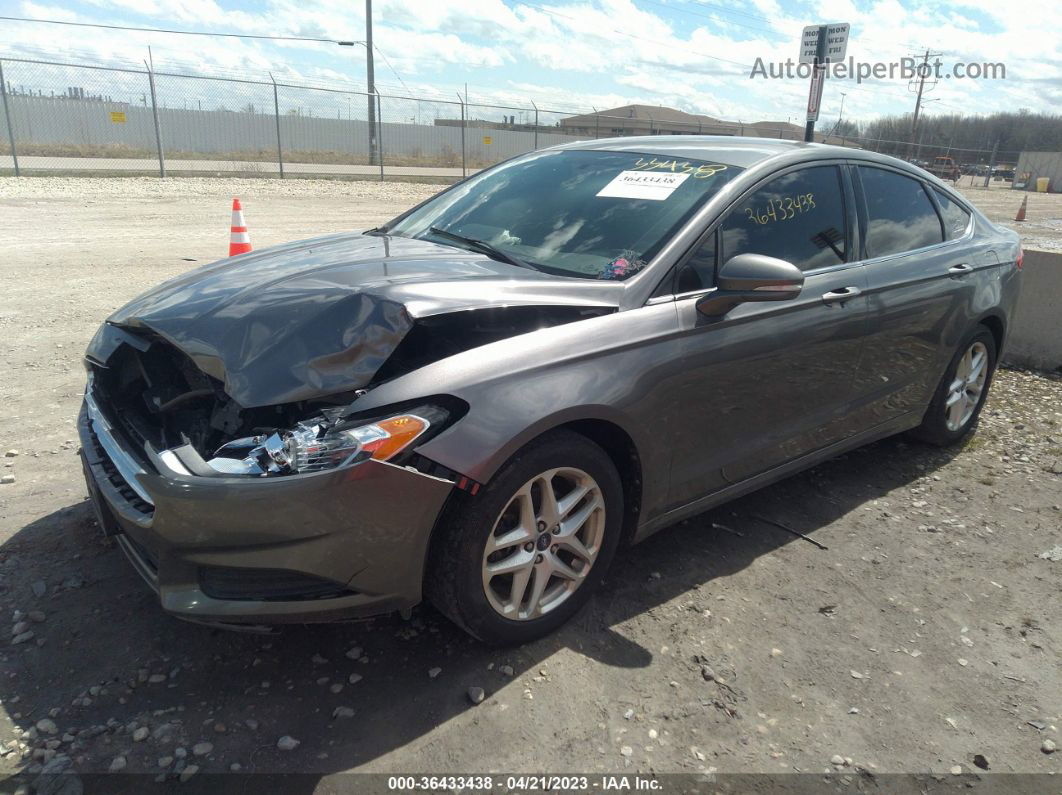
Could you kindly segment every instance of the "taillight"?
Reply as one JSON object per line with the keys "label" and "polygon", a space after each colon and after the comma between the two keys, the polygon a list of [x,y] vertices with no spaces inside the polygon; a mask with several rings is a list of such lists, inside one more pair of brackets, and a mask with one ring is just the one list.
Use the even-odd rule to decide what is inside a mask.
{"label": "taillight", "polygon": [[1023,248],[1019,247],[1019,251],[1016,259],[1015,264],[1017,270],[1022,270],[1023,265],[1024,253]]}

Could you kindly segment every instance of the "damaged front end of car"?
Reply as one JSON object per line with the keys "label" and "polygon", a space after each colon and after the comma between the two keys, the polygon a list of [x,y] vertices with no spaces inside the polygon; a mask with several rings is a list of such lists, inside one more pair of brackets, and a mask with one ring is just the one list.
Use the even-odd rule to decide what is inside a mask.
{"label": "damaged front end of car", "polygon": [[[357,399],[378,385],[431,363],[489,343],[612,311],[601,307],[514,306],[481,308],[424,317],[384,329],[378,324],[360,330],[359,336],[375,337],[374,350],[381,352],[383,336],[389,337],[389,352],[373,373],[354,367],[345,381],[329,380],[348,388],[298,400],[262,405],[244,405],[230,393],[227,375],[232,371],[246,372],[247,367],[218,345],[205,356],[202,339],[189,347],[199,355],[184,352],[141,318],[127,326],[108,321],[98,332],[85,356],[90,389],[124,436],[137,448],[150,447],[194,476],[266,478],[316,472],[354,465],[366,460],[399,461],[413,449],[444,430],[466,413],[466,404],[446,395],[428,396],[387,413],[364,416],[357,411]],[[240,391],[249,402],[277,395],[275,384],[253,384],[241,379]],[[303,362],[278,364],[278,380],[290,381],[293,370],[308,372]],[[322,379],[308,376],[287,391],[312,395],[312,385]],[[351,351],[317,351],[317,358],[346,358]]]}
{"label": "damaged front end of car", "polygon": [[88,384],[78,426],[87,486],[101,528],[118,544],[167,611],[186,620],[241,624],[341,620],[407,609],[420,602],[424,567],[432,532],[455,490],[475,495],[481,484],[417,452],[430,440],[447,432],[472,409],[459,397],[426,389],[403,390],[385,404],[365,398],[386,384],[389,388],[428,366],[493,343],[617,311],[622,285],[548,277],[429,243],[342,235],[248,255],[236,263],[207,266],[160,285],[115,312],[98,330],[85,352]]}

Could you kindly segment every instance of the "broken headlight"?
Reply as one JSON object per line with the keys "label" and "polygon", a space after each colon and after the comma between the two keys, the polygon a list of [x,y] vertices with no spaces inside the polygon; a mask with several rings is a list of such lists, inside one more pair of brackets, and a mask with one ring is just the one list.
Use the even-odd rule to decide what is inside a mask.
{"label": "broken headlight", "polygon": [[433,423],[423,414],[438,415],[437,411],[401,414],[357,425],[350,423],[338,424],[326,417],[318,417],[298,423],[295,428],[231,441],[219,448],[206,464],[220,473],[231,475],[259,476],[309,473],[331,469],[371,459],[386,461],[399,454],[426,432]]}

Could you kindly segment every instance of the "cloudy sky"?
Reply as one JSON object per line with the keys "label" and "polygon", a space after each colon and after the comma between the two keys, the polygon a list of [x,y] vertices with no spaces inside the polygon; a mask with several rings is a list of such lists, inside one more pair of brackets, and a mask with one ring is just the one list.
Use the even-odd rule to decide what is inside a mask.
{"label": "cloudy sky", "polygon": [[[671,106],[732,120],[788,120],[801,123],[808,81],[749,79],[752,64],[796,57],[801,27],[818,22],[851,22],[848,54],[863,62],[896,61],[929,48],[942,53],[945,71],[955,62],[1003,62],[1006,66],[1006,80],[942,80],[926,94],[926,113],[978,113],[1027,107],[1035,111],[1062,113],[1062,4],[1055,0],[1025,0],[1020,4],[983,0],[822,0],[814,3],[771,0],[432,0],[376,0],[374,7],[377,82],[380,93],[428,95],[451,98],[467,84],[471,100],[537,105],[565,111],[612,107],[631,102]],[[139,66],[150,44],[157,69],[260,78],[272,71],[279,79],[365,87],[364,48],[305,42],[278,42],[171,35],[4,21],[0,25],[0,56]],[[363,40],[365,3],[355,0],[75,0],[66,2],[0,0],[0,16],[224,32]],[[905,79],[828,82],[823,103],[824,118],[835,119],[844,93],[844,116],[862,119],[912,110],[914,98]]]}

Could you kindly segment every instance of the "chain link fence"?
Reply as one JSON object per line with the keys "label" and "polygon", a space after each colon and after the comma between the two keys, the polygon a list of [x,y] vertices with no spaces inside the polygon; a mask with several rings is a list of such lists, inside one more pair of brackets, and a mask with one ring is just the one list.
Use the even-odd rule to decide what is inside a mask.
{"label": "chain link fence", "polygon": [[[574,113],[536,107],[471,103],[455,93],[453,99],[373,95],[347,89],[152,70],[146,63],[143,70],[6,58],[0,60],[4,115],[0,120],[0,173],[201,174],[283,176],[392,177],[451,180],[526,152],[572,141],[634,135],[707,134],[803,140],[803,126],[786,122],[724,121],[642,106],[637,114],[618,116],[591,111]],[[939,175],[973,184],[989,183],[1026,186],[1016,168],[1019,153],[926,146],[913,142],[836,136],[820,131],[815,140],[892,154],[916,162]]]}

